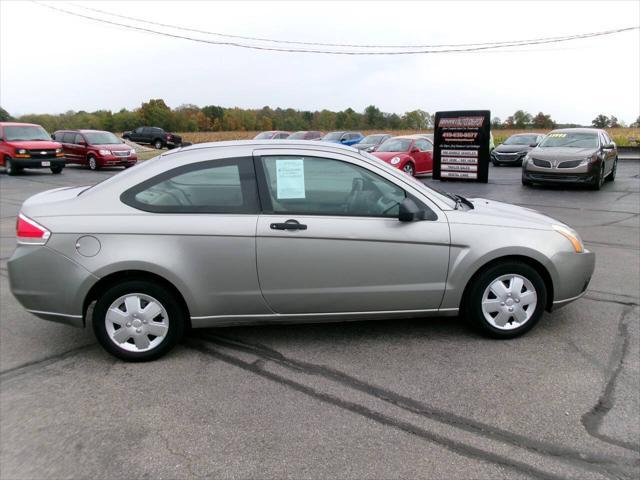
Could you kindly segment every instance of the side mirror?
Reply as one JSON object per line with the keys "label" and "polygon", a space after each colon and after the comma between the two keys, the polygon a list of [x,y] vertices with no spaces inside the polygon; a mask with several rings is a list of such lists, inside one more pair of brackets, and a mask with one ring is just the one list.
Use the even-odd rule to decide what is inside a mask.
{"label": "side mirror", "polygon": [[602,147],[604,148],[602,149],[607,150],[613,150],[615,148],[615,144],[611,143]]}
{"label": "side mirror", "polygon": [[419,148],[415,147],[411,149],[411,153],[418,153],[420,151]]}
{"label": "side mirror", "polygon": [[87,146],[87,142],[83,140],[81,140],[78,144],[78,145],[83,146]]}
{"label": "side mirror", "polygon": [[399,211],[398,220],[402,222],[410,222],[427,219],[428,212],[421,210],[411,198],[406,198],[399,206]]}
{"label": "side mirror", "polygon": [[538,145],[538,143],[533,143],[529,145],[531,148],[536,148]]}
{"label": "side mirror", "polygon": [[341,138],[340,141],[340,143],[346,143],[347,141],[347,139],[345,138]]}

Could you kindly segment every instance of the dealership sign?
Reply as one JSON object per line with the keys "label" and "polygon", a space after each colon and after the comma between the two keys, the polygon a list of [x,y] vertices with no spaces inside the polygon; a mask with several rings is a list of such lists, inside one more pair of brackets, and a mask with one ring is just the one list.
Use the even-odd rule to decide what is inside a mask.
{"label": "dealership sign", "polygon": [[487,183],[488,175],[490,132],[490,111],[459,111],[437,112],[435,116],[433,179],[458,179],[482,182]]}

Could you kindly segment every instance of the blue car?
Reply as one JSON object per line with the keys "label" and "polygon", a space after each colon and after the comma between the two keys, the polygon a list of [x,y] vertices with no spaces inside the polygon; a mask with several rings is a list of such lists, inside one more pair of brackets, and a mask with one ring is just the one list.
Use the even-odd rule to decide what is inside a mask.
{"label": "blue car", "polygon": [[320,140],[329,142],[338,143],[349,146],[354,145],[358,143],[364,138],[363,134],[359,132],[345,131],[333,131],[335,132],[330,132],[324,135]]}

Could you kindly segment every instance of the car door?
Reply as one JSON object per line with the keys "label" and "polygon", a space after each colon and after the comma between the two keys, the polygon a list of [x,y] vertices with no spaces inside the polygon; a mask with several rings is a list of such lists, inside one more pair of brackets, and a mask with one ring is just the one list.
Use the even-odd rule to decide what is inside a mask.
{"label": "car door", "polygon": [[414,152],[412,155],[416,161],[416,173],[428,173],[432,172],[433,168],[432,154],[433,152],[433,145],[428,140],[424,139],[417,139],[413,147],[418,149],[418,152]]}
{"label": "car door", "polygon": [[84,136],[80,133],[76,133],[74,140],[73,148],[75,152],[78,163],[83,164],[87,164],[87,157],[88,145],[86,140]]}
{"label": "car door", "polygon": [[73,163],[75,164],[79,162],[78,154],[75,148],[75,132],[63,132],[61,140],[66,159],[66,163]]}
{"label": "car door", "polygon": [[144,142],[144,132],[145,128],[143,127],[139,127],[132,132],[130,137],[132,141],[137,142]]}
{"label": "car door", "polygon": [[[347,155],[306,150],[262,149],[254,152],[263,214],[258,219],[256,238],[258,275],[263,295],[272,310],[280,314],[323,314],[357,312],[425,311],[439,308],[444,291],[449,257],[449,228],[445,216],[409,184],[397,179],[373,164]],[[401,223],[397,218],[398,203],[409,196],[432,212],[432,220]]]}

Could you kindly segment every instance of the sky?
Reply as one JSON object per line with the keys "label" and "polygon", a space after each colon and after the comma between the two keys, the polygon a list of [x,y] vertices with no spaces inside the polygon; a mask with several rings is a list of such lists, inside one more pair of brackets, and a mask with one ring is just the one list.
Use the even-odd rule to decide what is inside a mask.
{"label": "sky", "polygon": [[[260,51],[200,43],[122,28],[54,11],[32,2],[0,0],[0,105],[14,115],[30,113],[59,113],[70,110],[132,109],[151,98],[163,98],[170,107],[188,104],[249,108],[288,107],[303,110],[341,110],[350,107],[359,112],[372,103],[385,112],[403,113],[418,108],[432,113],[439,110],[488,109],[503,120],[517,109],[550,114],[556,122],[589,124],[600,112],[631,124],[640,114],[640,31],[562,43],[484,52],[393,56],[344,56]],[[220,37],[134,22],[86,10],[77,5],[167,24],[226,34],[310,42],[387,45],[452,44],[518,40],[601,31],[640,25],[640,1],[434,2],[333,1],[315,2],[100,1],[76,2],[42,2],[86,15],[197,38],[220,41]],[[248,44],[277,45],[238,40]]]}

